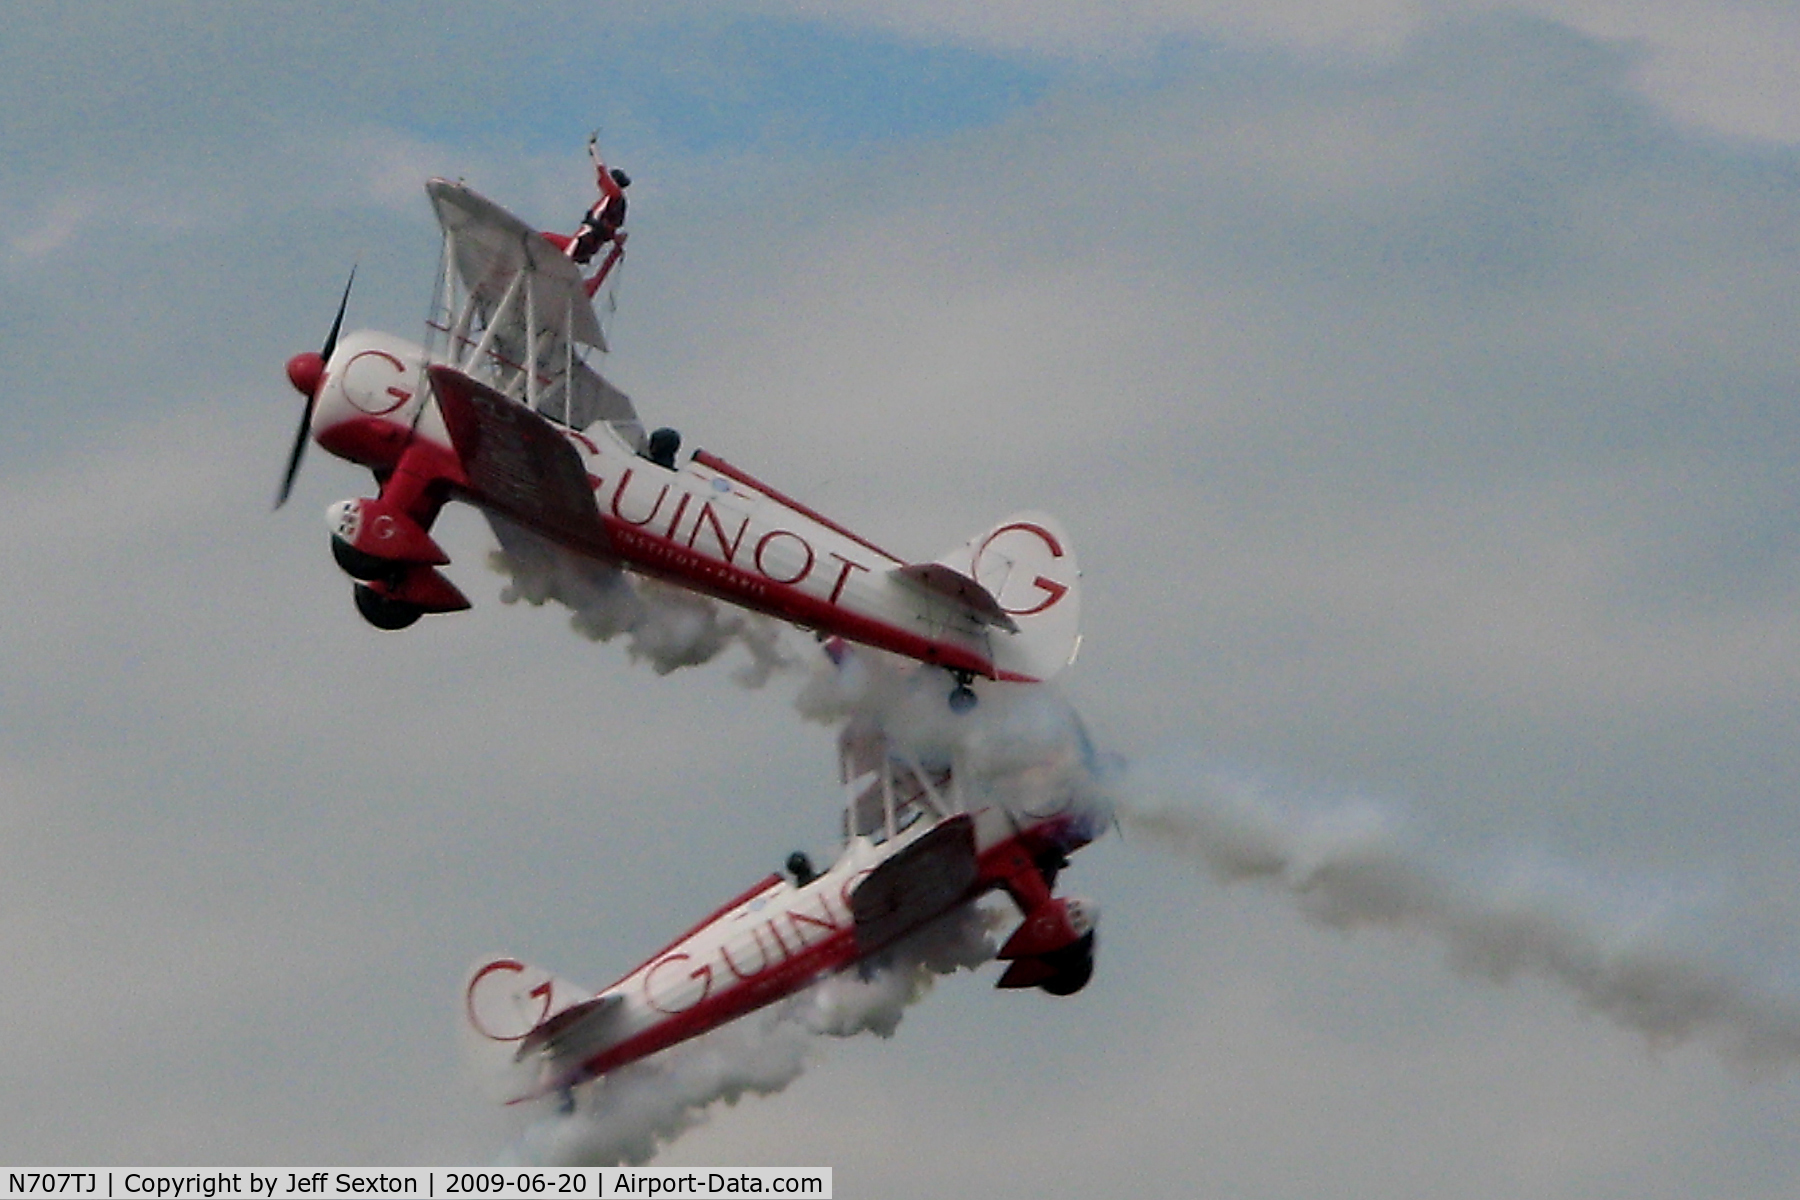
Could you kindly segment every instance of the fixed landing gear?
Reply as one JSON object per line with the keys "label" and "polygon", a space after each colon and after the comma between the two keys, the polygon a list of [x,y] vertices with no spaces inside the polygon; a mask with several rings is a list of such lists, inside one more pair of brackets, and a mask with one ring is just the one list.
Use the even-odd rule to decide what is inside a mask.
{"label": "fixed landing gear", "polygon": [[355,548],[351,543],[338,536],[333,536],[330,543],[334,561],[352,578],[360,581],[393,580],[405,569],[393,560],[380,557]]}
{"label": "fixed landing gear", "polygon": [[954,712],[961,714],[973,709],[977,705],[978,697],[970,685],[973,677],[969,672],[953,672],[957,684],[948,697],[949,708]]}
{"label": "fixed landing gear", "polygon": [[1071,995],[1083,989],[1091,979],[1094,969],[1095,931],[1091,930],[1073,944],[1042,956],[1043,960],[1051,969],[1051,975],[1036,986],[1050,995],[1062,997]]}
{"label": "fixed landing gear", "polygon": [[423,614],[424,610],[418,605],[384,596],[365,584],[359,582],[354,589],[354,601],[359,614],[371,625],[384,631],[397,631],[412,626]]}

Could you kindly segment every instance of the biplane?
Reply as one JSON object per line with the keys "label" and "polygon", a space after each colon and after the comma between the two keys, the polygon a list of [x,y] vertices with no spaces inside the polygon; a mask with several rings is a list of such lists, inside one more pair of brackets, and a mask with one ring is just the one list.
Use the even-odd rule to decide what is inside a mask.
{"label": "biplane", "polygon": [[683,452],[673,430],[645,431],[629,399],[589,361],[608,348],[579,266],[548,236],[459,183],[434,178],[426,189],[444,235],[441,263],[424,345],[369,330],[340,336],[349,286],[322,352],[297,354],[287,365],[288,378],[307,402],[276,505],[285,502],[309,437],[332,454],[372,469],[380,494],[341,501],[328,509],[333,558],[353,578],[357,611],[378,629],[401,630],[425,615],[466,609],[470,602],[440,569],[449,559],[430,534],[444,503],[465,500],[486,514],[507,552],[571,555],[592,576],[630,569],[816,630],[943,667],[958,679],[953,705],[972,702],[971,679],[1043,681],[1071,662],[1079,644],[1079,570],[1066,532],[1049,516],[1027,512],[1009,517],[931,562],[904,560],[704,449]]}
{"label": "biplane", "polygon": [[859,720],[845,727],[838,749],[847,791],[842,851],[829,868],[816,874],[802,853],[789,857],[788,876],[771,873],[597,994],[513,957],[495,957],[475,967],[464,989],[464,1016],[475,1054],[498,1066],[507,1104],[561,1094],[564,1109],[573,1108],[575,1087],[798,993],[838,971],[879,972],[890,949],[964,907],[1002,893],[1017,910],[1017,924],[994,956],[1009,962],[995,986],[1038,989],[1062,997],[1081,990],[1093,975],[1097,908],[1091,901],[1053,894],[1054,886],[1071,853],[1101,834],[1109,820],[1090,768],[1094,759],[1077,720],[1068,727],[1071,735],[1025,765],[988,773],[956,759],[930,761],[896,749],[874,725]]}

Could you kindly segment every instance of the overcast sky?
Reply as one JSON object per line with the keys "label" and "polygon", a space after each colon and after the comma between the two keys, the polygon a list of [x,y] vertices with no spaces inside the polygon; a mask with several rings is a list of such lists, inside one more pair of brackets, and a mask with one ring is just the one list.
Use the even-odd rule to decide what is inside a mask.
{"label": "overcast sky", "polygon": [[[10,4],[0,16],[0,514],[0,947],[10,964],[0,996],[0,1161],[20,1166],[441,1165],[490,1162],[519,1132],[464,1076],[454,1031],[464,970],[503,949],[598,988],[802,847],[829,855],[837,822],[832,731],[795,714],[796,677],[744,690],[729,658],[664,677],[574,633],[560,611],[503,604],[480,517],[453,510],[439,527],[473,611],[390,636],[363,626],[327,550],[322,509],[372,481],[318,452],[283,511],[268,511],[299,409],[281,364],[321,341],[352,262],[351,325],[418,334],[437,257],[425,178],[457,177],[544,227],[569,227],[589,198],[588,130],[636,181],[607,371],[641,411],[900,553],[927,558],[1021,506],[1057,513],[1083,557],[1086,647],[1059,687],[1145,790],[1201,804],[1219,775],[1279,796],[1293,829],[1369,828],[1411,867],[1483,896],[1528,894],[1610,951],[1652,949],[1778,1014],[1800,1007],[1800,406],[1800,12],[1772,2],[1411,2],[846,3],[736,4]],[[1556,972],[1489,980],[1429,921],[1329,926],[1302,873],[1235,886],[1129,830],[1084,852],[1063,884],[1103,906],[1096,979],[1073,999],[994,991],[997,968],[944,980],[889,1039],[834,1040],[786,1091],[719,1108],[658,1164],[834,1166],[839,1196],[1788,1197],[1800,1192],[1799,1075],[1774,1051],[1747,1065],[1712,1035],[1650,1039]]]}

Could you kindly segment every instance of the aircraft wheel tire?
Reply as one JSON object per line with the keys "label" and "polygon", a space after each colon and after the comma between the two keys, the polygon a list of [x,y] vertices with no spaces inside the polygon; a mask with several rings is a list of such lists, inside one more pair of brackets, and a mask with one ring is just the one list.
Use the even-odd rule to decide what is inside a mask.
{"label": "aircraft wheel tire", "polygon": [[959,714],[967,712],[976,706],[978,698],[973,689],[964,684],[959,684],[950,694],[948,701],[950,709],[954,712]]}
{"label": "aircraft wheel tire", "polygon": [[397,631],[412,626],[423,614],[423,610],[415,605],[383,596],[362,583],[354,587],[354,600],[358,613],[372,626],[385,631]]}
{"label": "aircraft wheel tire", "polygon": [[1072,995],[1083,989],[1091,979],[1094,969],[1095,932],[1091,931],[1076,942],[1043,956],[1043,960],[1054,968],[1054,974],[1038,986],[1047,993],[1059,997]]}
{"label": "aircraft wheel tire", "polygon": [[404,569],[402,565],[358,549],[334,534],[331,538],[331,548],[334,559],[344,572],[355,579],[362,581],[390,580],[397,577]]}

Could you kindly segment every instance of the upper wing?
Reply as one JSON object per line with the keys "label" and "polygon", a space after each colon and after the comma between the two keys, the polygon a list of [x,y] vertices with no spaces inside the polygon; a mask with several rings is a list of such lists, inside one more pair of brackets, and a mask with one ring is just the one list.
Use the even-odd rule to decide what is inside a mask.
{"label": "upper wing", "polygon": [[574,342],[605,350],[606,344],[576,264],[540,234],[511,213],[459,183],[434,178],[426,185],[446,240],[447,255],[469,293],[489,312],[499,309],[518,276],[530,276],[534,287],[533,306],[541,323],[561,329]]}
{"label": "upper wing", "polygon": [[858,949],[864,953],[876,950],[964,900],[978,876],[972,818],[964,813],[944,820],[877,867],[851,892],[850,901]]}
{"label": "upper wing", "polygon": [[426,184],[444,236],[444,276],[434,329],[449,338],[447,358],[516,400],[577,430],[605,420],[636,450],[643,445],[644,432],[629,398],[583,361],[581,346],[606,351],[605,340],[577,265],[547,239],[511,213],[460,184],[437,179]]}

